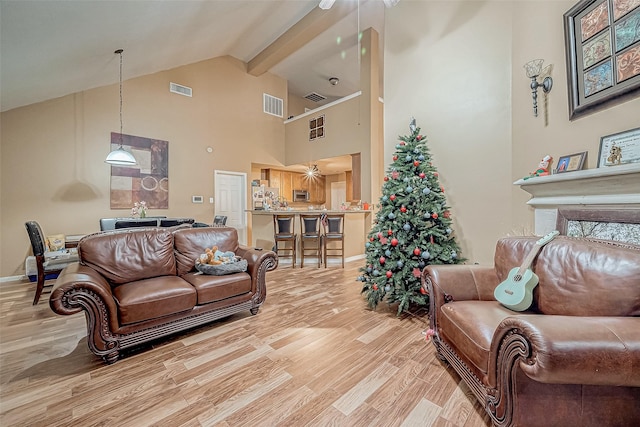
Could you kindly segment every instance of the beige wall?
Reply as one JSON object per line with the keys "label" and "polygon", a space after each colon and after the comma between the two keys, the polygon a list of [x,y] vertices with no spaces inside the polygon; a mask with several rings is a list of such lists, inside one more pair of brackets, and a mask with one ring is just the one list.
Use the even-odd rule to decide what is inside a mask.
{"label": "beige wall", "polygon": [[[287,82],[271,74],[255,77],[246,74],[244,63],[230,57],[222,57],[130,80],[124,81],[124,133],[169,141],[169,165],[170,197],[168,210],[150,210],[151,214],[194,217],[198,221],[212,223],[214,206],[206,202],[214,195],[213,172],[217,169],[247,173],[248,183],[252,177],[251,162],[278,164],[284,162],[284,127],[282,119],[262,113],[262,92],[286,99]],[[109,200],[110,167],[104,163],[110,144],[110,132],[119,132],[118,85],[111,85],[4,112],[1,116],[2,133],[1,210],[1,277],[23,273],[25,256],[31,251],[24,224],[28,220],[37,220],[48,234],[60,233],[71,234],[99,231],[99,217],[129,216],[128,210],[111,210]],[[193,98],[168,93],[169,81],[193,87]],[[191,195],[204,195],[205,204],[191,204]],[[206,151],[208,146],[213,147],[213,154]]]}
{"label": "beige wall", "polygon": [[286,117],[297,116],[305,113],[305,108],[312,109],[317,108],[317,105],[313,102],[301,97],[296,96],[292,94],[288,94],[287,103],[287,112]]}
{"label": "beige wall", "polygon": [[[407,135],[409,118],[415,116],[422,131],[428,138],[432,156],[446,190],[447,202],[452,208],[457,239],[470,263],[492,264],[496,239],[508,234],[531,234],[533,230],[533,211],[525,205],[529,194],[511,184],[535,169],[542,156],[549,154],[554,157],[589,150],[588,168],[596,167],[599,137],[638,126],[640,98],[569,123],[562,14],[576,3],[572,1],[497,1],[477,2],[442,1],[438,2],[404,1],[387,11],[385,34],[385,164],[389,164],[398,135]],[[546,127],[542,110],[538,119],[533,116],[529,82],[522,67],[525,62],[539,57],[554,65],[554,86],[549,98],[549,123]]]}

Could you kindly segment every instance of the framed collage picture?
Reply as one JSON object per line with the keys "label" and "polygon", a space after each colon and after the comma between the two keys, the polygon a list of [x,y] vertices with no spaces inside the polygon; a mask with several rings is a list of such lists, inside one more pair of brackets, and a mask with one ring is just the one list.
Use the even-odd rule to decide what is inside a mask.
{"label": "framed collage picture", "polygon": [[610,107],[618,103],[640,95],[640,0],[582,0],[564,14],[566,60],[567,64],[569,99],[569,119],[573,120],[586,114]]}

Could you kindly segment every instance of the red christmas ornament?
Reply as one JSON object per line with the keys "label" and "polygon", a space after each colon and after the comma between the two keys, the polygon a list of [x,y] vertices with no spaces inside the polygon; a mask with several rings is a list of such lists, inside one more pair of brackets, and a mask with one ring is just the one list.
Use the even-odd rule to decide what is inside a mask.
{"label": "red christmas ornament", "polygon": [[446,218],[450,218],[451,214],[450,215],[450,210],[449,212],[448,210],[444,212],[443,215]]}
{"label": "red christmas ornament", "polygon": [[433,244],[434,244],[434,237],[432,236],[430,236],[430,243]]}
{"label": "red christmas ornament", "polygon": [[438,177],[439,175],[439,173],[437,172],[433,172],[434,176]]}
{"label": "red christmas ornament", "polygon": [[371,237],[370,238],[370,242],[373,242],[375,240],[373,236]]}
{"label": "red christmas ornament", "polygon": [[438,218],[438,214],[434,212],[432,215],[432,218],[436,219]]}
{"label": "red christmas ornament", "polygon": [[397,247],[398,242],[399,241],[395,238],[394,237],[391,241],[391,245],[395,247],[396,245]]}
{"label": "red christmas ornament", "polygon": [[420,289],[420,293],[424,295],[428,294],[427,293],[427,292],[421,285]]}
{"label": "red christmas ornament", "polygon": [[399,145],[404,146],[407,144],[403,141],[402,140],[399,144]]}
{"label": "red christmas ornament", "polygon": [[377,236],[379,239],[383,236],[381,232],[379,232],[378,231]]}
{"label": "red christmas ornament", "polygon": [[376,285],[375,282],[373,285],[373,289],[377,291],[378,289],[377,283]]}
{"label": "red christmas ornament", "polygon": [[393,156],[393,161],[397,161],[398,160],[398,156],[396,155]]}
{"label": "red christmas ornament", "polygon": [[394,194],[393,194],[389,197],[391,201],[394,201],[396,199],[396,195]]}
{"label": "red christmas ornament", "polygon": [[392,178],[394,179],[398,179],[399,175],[400,174],[396,171],[393,171],[392,174]]}
{"label": "red christmas ornament", "polygon": [[388,233],[389,236],[393,234],[393,230],[389,229],[387,233]]}
{"label": "red christmas ornament", "polygon": [[417,277],[421,277],[421,270],[418,268],[414,268],[412,272],[414,276],[414,277],[419,278]]}
{"label": "red christmas ornament", "polygon": [[406,213],[407,209],[405,206],[401,206],[400,210],[402,213]]}
{"label": "red christmas ornament", "polygon": [[388,243],[388,239],[385,237],[381,237],[380,240],[381,244],[384,245]]}
{"label": "red christmas ornament", "polygon": [[385,182],[389,180],[389,177],[388,176],[384,176],[383,180],[385,181]]}
{"label": "red christmas ornament", "polygon": [[382,255],[379,260],[380,264],[384,264],[386,260]]}
{"label": "red christmas ornament", "polygon": [[440,187],[442,193],[446,192],[445,191],[443,186]]}
{"label": "red christmas ornament", "polygon": [[416,161],[413,162],[414,166],[417,167],[420,165],[420,162],[416,160]]}
{"label": "red christmas ornament", "polygon": [[421,137],[423,136],[419,135],[416,137],[417,141],[419,141],[423,138]]}
{"label": "red christmas ornament", "polygon": [[393,274],[392,271],[391,272],[390,270],[386,272],[386,276],[387,278],[391,278]]}
{"label": "red christmas ornament", "polygon": [[420,178],[423,179],[427,176],[426,175],[424,172],[421,172],[419,175]]}
{"label": "red christmas ornament", "polygon": [[421,250],[419,248],[415,248],[413,252],[415,254],[413,255],[419,256],[421,254]]}

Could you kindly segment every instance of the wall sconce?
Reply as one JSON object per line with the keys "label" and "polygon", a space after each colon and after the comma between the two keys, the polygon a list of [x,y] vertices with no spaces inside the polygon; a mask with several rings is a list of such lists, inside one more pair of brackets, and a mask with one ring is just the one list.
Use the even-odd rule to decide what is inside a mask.
{"label": "wall sconce", "polygon": [[[544,60],[540,59],[536,59],[529,62],[524,65],[527,77],[531,78],[531,83],[530,85],[532,92],[534,116],[536,117],[538,116],[537,105],[537,91],[539,87],[542,87],[543,91],[545,94],[549,93],[552,87],[553,82],[550,76],[545,77],[541,83],[538,82],[537,78],[541,73]],[[550,68],[548,65],[545,69]]]}

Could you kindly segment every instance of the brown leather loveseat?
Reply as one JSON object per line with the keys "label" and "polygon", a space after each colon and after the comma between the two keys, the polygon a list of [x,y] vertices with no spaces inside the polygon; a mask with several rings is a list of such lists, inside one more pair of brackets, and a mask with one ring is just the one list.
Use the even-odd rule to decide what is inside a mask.
{"label": "brown leather loveseat", "polygon": [[471,265],[427,266],[423,272],[423,285],[430,297],[430,317],[432,339],[440,358],[450,364],[467,384],[497,426],[623,426],[640,425],[640,298],[640,246],[559,236],[542,248],[531,268],[539,278],[531,308],[523,312],[510,311],[494,299],[494,288],[506,279],[510,270],[520,266],[536,242],[536,237],[512,237],[499,240],[496,247],[494,267]]}
{"label": "brown leather loveseat", "polygon": [[[50,297],[50,306],[55,313],[67,315],[85,310],[88,333],[87,341],[92,352],[104,359],[106,363],[115,363],[122,350],[180,331],[207,323],[246,310],[256,315],[266,296],[265,273],[277,267],[276,253],[239,245],[237,231],[231,227],[203,228],[144,228],[94,234],[84,237],[78,244],[80,263],[65,268],[59,276]],[[200,274],[195,268],[195,260],[204,250],[215,245],[222,251],[231,251],[249,262],[247,271],[220,276]]]}

